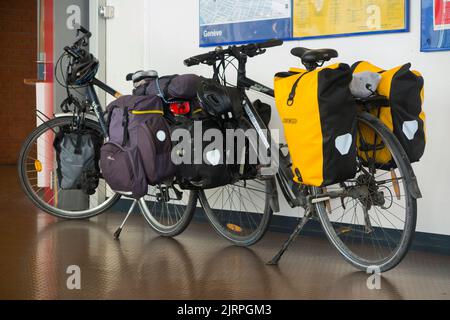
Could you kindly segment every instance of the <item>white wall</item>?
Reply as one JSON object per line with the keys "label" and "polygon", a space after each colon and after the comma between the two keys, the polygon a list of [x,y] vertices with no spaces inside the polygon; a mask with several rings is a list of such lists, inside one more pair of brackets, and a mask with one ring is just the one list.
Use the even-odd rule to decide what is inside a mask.
{"label": "white wall", "polygon": [[[150,13],[149,4],[154,1],[142,0],[107,0],[107,5],[115,7],[115,18],[106,20],[106,57],[107,63],[106,80],[108,84],[121,93],[126,93],[130,91],[130,83],[126,82],[125,78],[127,74],[139,70],[149,68],[149,63],[148,52],[149,48],[148,43],[150,29],[148,25]],[[110,102],[113,98],[109,96],[106,101]]]}
{"label": "white wall", "polygon": [[[300,65],[299,60],[289,54],[291,47],[302,46],[314,48],[329,47],[339,50],[340,56],[339,61],[349,63],[364,59],[385,68],[390,68],[410,61],[414,68],[422,72],[426,81],[426,96],[425,109],[427,113],[428,133],[428,143],[426,153],[420,163],[414,165],[424,198],[419,201],[417,231],[450,235],[450,125],[450,52],[432,53],[420,53],[420,1],[413,0],[411,4],[411,32],[407,33],[302,41],[286,42],[284,46],[268,50],[267,54],[251,59],[248,65],[248,75],[253,78],[269,86],[273,83],[272,77],[276,72]],[[136,47],[132,46],[128,37],[120,52],[120,57],[125,61],[139,56],[139,60],[135,60],[130,64],[144,63],[137,68],[149,67],[158,70],[160,74],[192,72],[210,76],[210,69],[206,67],[185,68],[182,62],[185,58],[211,49],[199,48],[198,29],[198,0],[126,0],[127,7],[136,4],[145,4],[147,18],[145,22],[133,16],[126,17],[117,12],[117,19],[127,19],[116,23],[129,26],[128,36],[145,29],[149,36],[146,40],[145,49],[138,42]],[[283,205],[282,215],[297,215],[299,210],[291,210]],[[119,68],[124,73],[121,67],[108,60],[108,70]],[[272,126],[280,126],[279,120],[276,116],[272,122]],[[113,74],[122,84],[123,74]],[[149,60],[142,61],[142,54],[148,56]],[[143,17],[141,11],[137,17]],[[113,2],[125,2],[118,0]],[[117,38],[113,33],[112,37]]]}

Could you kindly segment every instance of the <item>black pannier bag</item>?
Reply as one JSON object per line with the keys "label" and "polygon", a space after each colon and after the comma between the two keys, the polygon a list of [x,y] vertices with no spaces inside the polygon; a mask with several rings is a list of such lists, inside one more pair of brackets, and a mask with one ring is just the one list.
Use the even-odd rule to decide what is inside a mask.
{"label": "black pannier bag", "polygon": [[62,190],[80,190],[89,195],[94,194],[99,183],[100,175],[99,161],[100,157],[100,149],[103,143],[103,139],[99,132],[89,129],[85,129],[74,131],[69,127],[64,127],[56,136],[54,140],[54,146],[56,153],[58,181],[59,185]]}
{"label": "black pannier bag", "polygon": [[[172,126],[172,140],[174,144],[172,154],[172,158],[176,166],[176,179],[182,189],[194,190],[207,189],[211,189],[233,183],[238,179],[238,166],[233,164],[227,164],[227,157],[225,136],[221,128],[214,119],[205,119],[197,121],[189,121]],[[216,149],[210,146],[213,141],[203,141],[203,135],[210,129],[214,129],[222,135],[222,148]],[[201,124],[202,126],[201,131],[196,132],[195,128]],[[194,136],[200,132],[201,136]],[[190,139],[184,142],[184,138]],[[182,160],[186,160],[185,164]]]}

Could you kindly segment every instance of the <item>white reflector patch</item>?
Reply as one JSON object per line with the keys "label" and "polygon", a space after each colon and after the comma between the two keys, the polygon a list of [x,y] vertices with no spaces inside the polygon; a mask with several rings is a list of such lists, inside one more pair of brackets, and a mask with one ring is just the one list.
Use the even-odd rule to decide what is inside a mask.
{"label": "white reflector patch", "polygon": [[166,133],[163,131],[161,130],[157,132],[156,136],[159,141],[163,142],[165,141],[167,137],[166,138]]}
{"label": "white reflector patch", "polygon": [[409,140],[413,140],[415,135],[418,130],[418,121],[414,120],[415,121],[405,121],[403,125],[403,132],[405,135]]}
{"label": "white reflector patch", "polygon": [[206,152],[206,159],[209,163],[211,165],[216,166],[221,163],[220,162],[221,158],[221,154],[219,150],[216,149],[211,151]]}
{"label": "white reflector patch", "polygon": [[336,148],[341,154],[342,155],[347,155],[349,152],[352,145],[353,139],[352,135],[350,134],[345,134],[347,135],[343,135],[336,138],[335,143]]}

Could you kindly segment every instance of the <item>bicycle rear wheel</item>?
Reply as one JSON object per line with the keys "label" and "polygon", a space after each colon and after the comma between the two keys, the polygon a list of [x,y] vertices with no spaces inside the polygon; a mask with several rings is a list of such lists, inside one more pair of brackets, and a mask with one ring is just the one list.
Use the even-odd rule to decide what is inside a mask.
{"label": "bicycle rear wheel", "polygon": [[[363,160],[358,157],[359,169],[356,177],[342,184],[330,186],[326,188],[313,188],[312,193],[316,195],[346,189],[340,198],[316,204],[315,208],[327,237],[345,259],[358,269],[366,271],[370,268],[384,272],[393,268],[399,264],[407,253],[412,241],[416,224],[417,206],[416,199],[412,196],[410,183],[414,178],[409,161],[401,145],[391,131],[375,117],[367,113],[361,113],[359,117],[359,130],[364,127],[373,129],[381,146],[385,145],[393,157],[393,169],[386,170],[376,166],[374,159]],[[358,139],[363,139],[361,134]]]}
{"label": "bicycle rear wheel", "polygon": [[[89,196],[80,190],[62,190],[58,184],[57,162],[53,144],[56,134],[64,128],[73,124],[73,116],[63,116],[47,121],[35,129],[29,136],[23,145],[19,155],[18,164],[18,172],[21,185],[26,195],[37,207],[46,212],[57,217],[68,219],[83,219],[95,216],[107,210],[116,203],[120,196],[112,191],[107,184],[105,180],[101,178],[95,194]],[[85,125],[87,128],[102,132],[99,124],[86,118]]]}

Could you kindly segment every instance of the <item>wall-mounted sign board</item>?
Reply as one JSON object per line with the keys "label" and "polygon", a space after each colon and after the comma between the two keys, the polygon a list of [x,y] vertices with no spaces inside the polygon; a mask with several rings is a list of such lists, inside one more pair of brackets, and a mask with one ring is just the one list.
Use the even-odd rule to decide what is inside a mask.
{"label": "wall-mounted sign board", "polygon": [[200,46],[208,46],[248,42],[277,38],[286,40],[349,36],[368,34],[403,32],[409,31],[409,11],[410,0],[269,0],[199,0],[200,12]]}
{"label": "wall-mounted sign board", "polygon": [[291,13],[292,14],[291,0],[199,0],[200,32],[200,46],[208,46],[266,40],[275,38],[282,39],[288,39],[292,37]]}
{"label": "wall-mounted sign board", "polygon": [[421,51],[425,52],[436,51],[450,50],[450,0],[422,0],[422,11],[421,34]]}
{"label": "wall-mounted sign board", "polygon": [[340,0],[293,0],[293,37],[298,39],[326,37],[346,36],[366,34],[396,32],[404,32],[409,31],[409,0],[348,0],[344,1]]}

